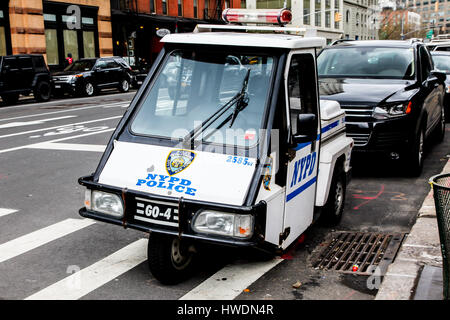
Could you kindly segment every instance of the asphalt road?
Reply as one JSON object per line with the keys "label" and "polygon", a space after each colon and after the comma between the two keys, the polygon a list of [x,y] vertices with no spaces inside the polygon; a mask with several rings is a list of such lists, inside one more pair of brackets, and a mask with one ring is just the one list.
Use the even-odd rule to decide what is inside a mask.
{"label": "asphalt road", "polygon": [[[146,234],[84,219],[77,214],[84,200],[84,190],[77,183],[78,178],[94,171],[110,136],[135,93],[107,94],[92,98],[54,100],[49,103],[38,104],[28,101],[15,107],[0,107],[0,299],[52,298],[91,299],[164,299],[229,297],[242,300],[247,299],[373,299],[377,289],[369,290],[364,277],[314,269],[311,258],[319,251],[332,230],[316,225],[306,232],[306,240],[279,259],[271,261],[261,261],[250,258],[243,252],[219,252],[213,257],[204,257],[197,273],[189,280],[176,286],[162,286],[148,272],[146,260]],[[450,134],[447,129],[445,141],[438,145],[429,144],[423,175],[418,178],[404,177],[400,165],[373,159],[358,159],[354,161],[354,175],[348,189],[344,218],[336,230],[345,230],[407,233],[414,223],[417,212],[429,190],[427,182],[429,177],[440,172],[446,161],[450,148]],[[302,283],[297,289],[291,286],[297,282]],[[230,283],[235,285],[236,290],[230,290]]]}

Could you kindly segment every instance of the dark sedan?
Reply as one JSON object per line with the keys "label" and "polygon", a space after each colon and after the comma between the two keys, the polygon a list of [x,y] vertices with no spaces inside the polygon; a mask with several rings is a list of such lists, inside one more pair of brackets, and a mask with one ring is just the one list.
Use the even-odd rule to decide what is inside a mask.
{"label": "dark sedan", "polygon": [[428,138],[434,136],[439,142],[443,139],[445,131],[445,121],[443,103],[445,74],[435,70],[429,51],[423,43],[415,41],[351,41],[342,42],[323,50],[318,57],[318,68],[321,99],[337,100],[346,113],[347,134],[355,140],[354,152],[372,152],[385,154],[394,159],[403,160],[408,172],[414,175],[420,174],[423,164],[424,145]]}
{"label": "dark sedan", "polygon": [[131,73],[131,69],[123,59],[118,57],[109,57],[107,58],[97,58],[77,60],[63,71],[52,74],[53,78],[53,91],[55,96],[61,96],[67,93],[80,96],[92,96],[103,89],[116,88],[122,92],[128,92],[133,78]]}
{"label": "dark sedan", "polygon": [[450,52],[446,51],[435,51],[431,52],[434,64],[437,69],[445,73],[446,73],[446,82],[445,80],[446,85],[445,92],[446,92],[444,101],[445,109],[446,122],[450,122]]}

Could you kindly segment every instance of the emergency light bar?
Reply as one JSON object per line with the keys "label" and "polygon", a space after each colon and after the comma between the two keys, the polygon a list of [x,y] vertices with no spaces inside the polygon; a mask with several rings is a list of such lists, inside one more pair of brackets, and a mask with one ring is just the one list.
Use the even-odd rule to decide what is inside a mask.
{"label": "emergency light bar", "polygon": [[284,25],[289,23],[292,19],[292,14],[290,10],[286,9],[237,9],[229,8],[224,10],[222,14],[222,18],[225,22],[230,23],[256,23],[275,24]]}

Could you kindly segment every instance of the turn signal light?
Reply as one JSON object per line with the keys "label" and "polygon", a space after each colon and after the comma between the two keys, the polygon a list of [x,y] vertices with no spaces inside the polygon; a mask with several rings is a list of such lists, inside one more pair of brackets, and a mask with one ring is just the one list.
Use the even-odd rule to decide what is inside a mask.
{"label": "turn signal light", "polygon": [[411,111],[412,102],[410,101],[407,106],[406,110],[405,111],[406,114],[409,114]]}

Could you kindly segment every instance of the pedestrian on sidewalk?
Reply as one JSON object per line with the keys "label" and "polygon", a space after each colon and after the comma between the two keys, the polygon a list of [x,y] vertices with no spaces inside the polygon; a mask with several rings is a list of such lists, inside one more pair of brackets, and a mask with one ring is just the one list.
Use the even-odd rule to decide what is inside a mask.
{"label": "pedestrian on sidewalk", "polygon": [[73,62],[72,54],[70,53],[68,53],[68,56],[65,61],[65,68],[72,64]]}

